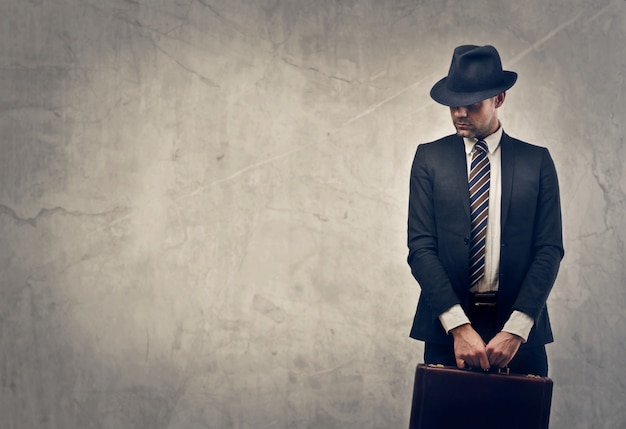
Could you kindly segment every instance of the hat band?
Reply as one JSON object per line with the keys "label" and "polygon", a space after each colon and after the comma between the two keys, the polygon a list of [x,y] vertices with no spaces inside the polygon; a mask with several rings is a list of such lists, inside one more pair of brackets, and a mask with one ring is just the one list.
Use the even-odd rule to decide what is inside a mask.
{"label": "hat band", "polygon": [[447,78],[446,86],[450,91],[457,92],[465,92],[469,93],[471,92],[486,91],[500,87],[505,81],[503,75],[499,80],[495,82],[492,79],[488,82],[478,85],[474,82],[460,81],[455,81]]}

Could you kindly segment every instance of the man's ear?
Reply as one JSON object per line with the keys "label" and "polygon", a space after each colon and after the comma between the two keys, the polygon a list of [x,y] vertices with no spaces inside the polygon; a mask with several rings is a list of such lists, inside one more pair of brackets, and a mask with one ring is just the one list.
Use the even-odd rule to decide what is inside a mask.
{"label": "man's ear", "polygon": [[494,99],[495,107],[498,108],[503,105],[506,96],[506,92],[502,92],[494,97]]}

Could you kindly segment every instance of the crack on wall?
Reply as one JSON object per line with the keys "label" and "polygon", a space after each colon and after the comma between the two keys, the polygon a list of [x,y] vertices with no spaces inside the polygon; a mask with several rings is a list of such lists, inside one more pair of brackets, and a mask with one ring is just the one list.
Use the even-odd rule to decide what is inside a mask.
{"label": "crack on wall", "polygon": [[158,51],[162,53],[181,68],[188,73],[194,75],[199,78],[202,82],[211,87],[220,88],[220,85],[216,83],[207,77],[195,70],[187,66],[174,57],[160,46],[156,41],[153,41],[154,45]]}
{"label": "crack on wall", "polygon": [[305,70],[309,70],[331,79],[338,80],[342,82],[350,84],[354,83],[352,80],[327,73],[315,67],[311,66],[306,66],[298,64],[294,61],[288,58],[283,56],[282,61],[291,66]]}
{"label": "crack on wall", "polygon": [[71,211],[59,206],[52,208],[43,208],[33,217],[20,217],[15,210],[8,206],[0,203],[0,216],[8,216],[19,224],[25,224],[34,227],[38,226],[39,221],[53,216],[57,214],[64,216],[77,217],[99,217],[113,215],[126,214],[129,210],[125,207],[116,207],[107,211],[92,213],[83,212],[75,210]]}

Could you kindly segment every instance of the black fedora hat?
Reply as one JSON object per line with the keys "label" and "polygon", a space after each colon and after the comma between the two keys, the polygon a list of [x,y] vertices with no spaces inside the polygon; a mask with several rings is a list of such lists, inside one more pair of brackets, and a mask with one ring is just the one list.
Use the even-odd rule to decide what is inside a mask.
{"label": "black fedora hat", "polygon": [[465,106],[487,99],[507,90],[513,86],[517,79],[517,73],[503,70],[500,57],[496,49],[492,46],[463,45],[455,48],[448,75],[436,83],[432,88],[430,94],[432,99],[441,104],[454,107]]}

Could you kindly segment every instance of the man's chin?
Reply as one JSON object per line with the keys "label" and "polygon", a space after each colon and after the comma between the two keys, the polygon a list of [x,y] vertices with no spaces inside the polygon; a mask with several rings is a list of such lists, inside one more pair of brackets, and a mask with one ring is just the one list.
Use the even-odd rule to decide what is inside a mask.
{"label": "man's chin", "polygon": [[457,127],[457,135],[458,135],[465,138],[470,138],[474,137],[474,135],[470,130],[458,129]]}

